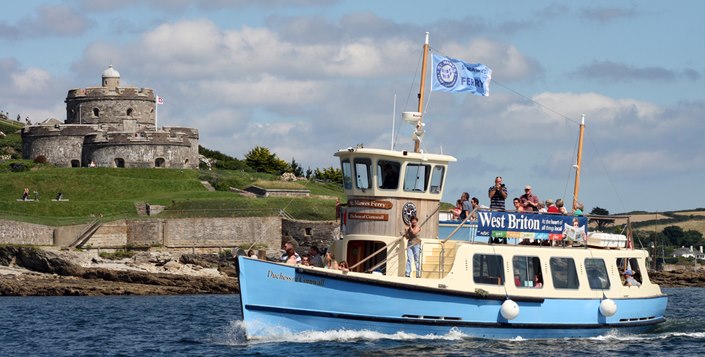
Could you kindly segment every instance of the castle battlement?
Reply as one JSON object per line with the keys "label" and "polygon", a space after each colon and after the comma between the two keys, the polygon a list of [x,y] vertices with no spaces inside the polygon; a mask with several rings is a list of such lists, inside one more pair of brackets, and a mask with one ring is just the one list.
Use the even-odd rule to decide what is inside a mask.
{"label": "castle battlement", "polygon": [[69,89],[66,99],[66,121],[61,125],[55,118],[50,122],[25,127],[22,131],[23,145],[23,158],[33,159],[40,155],[46,157],[48,161],[60,166],[90,166],[94,164],[105,167],[157,167],[198,168],[198,130],[194,128],[174,127],[156,128],[156,96],[152,88],[120,87],[120,74],[111,66],[102,73],[102,86]]}

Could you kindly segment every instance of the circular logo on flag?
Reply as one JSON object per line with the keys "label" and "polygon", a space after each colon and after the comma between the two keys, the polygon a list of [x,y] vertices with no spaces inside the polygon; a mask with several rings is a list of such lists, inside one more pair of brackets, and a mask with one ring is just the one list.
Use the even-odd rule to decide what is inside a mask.
{"label": "circular logo on flag", "polygon": [[408,202],[403,206],[402,211],[402,218],[405,224],[409,226],[411,217],[413,217],[417,215],[417,210],[416,205],[412,202]]}
{"label": "circular logo on flag", "polygon": [[447,88],[454,87],[457,81],[458,77],[458,71],[455,65],[451,62],[447,60],[441,60],[437,65],[436,70],[436,74],[438,82],[443,86]]}

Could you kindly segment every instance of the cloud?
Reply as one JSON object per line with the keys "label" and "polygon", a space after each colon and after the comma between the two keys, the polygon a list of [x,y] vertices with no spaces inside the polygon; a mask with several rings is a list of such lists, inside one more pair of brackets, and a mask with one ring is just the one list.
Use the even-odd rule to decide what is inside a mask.
{"label": "cloud", "polygon": [[35,68],[30,68],[22,72],[13,73],[11,76],[14,88],[18,91],[24,93],[37,93],[43,91],[48,88],[48,82],[52,79],[49,73],[41,69]]}
{"label": "cloud", "polygon": [[[577,70],[573,72],[573,75],[586,78],[600,81],[625,82],[641,81],[658,82],[670,82],[676,80],[678,74],[668,69],[657,67],[644,67],[640,68],[630,65],[609,61],[593,61],[592,63],[581,66]],[[690,78],[697,78],[697,72],[692,71],[687,73]]]}
{"label": "cloud", "polygon": [[94,25],[94,22],[74,8],[64,5],[45,5],[37,8],[35,15],[20,19],[16,24],[12,24],[0,23],[0,36],[8,39],[15,40],[32,37],[65,37],[76,36],[85,33],[90,27]]}
{"label": "cloud", "polygon": [[583,18],[589,21],[604,24],[614,21],[618,19],[634,17],[640,14],[636,7],[633,4],[630,8],[610,7],[596,7],[586,8],[580,11]]}

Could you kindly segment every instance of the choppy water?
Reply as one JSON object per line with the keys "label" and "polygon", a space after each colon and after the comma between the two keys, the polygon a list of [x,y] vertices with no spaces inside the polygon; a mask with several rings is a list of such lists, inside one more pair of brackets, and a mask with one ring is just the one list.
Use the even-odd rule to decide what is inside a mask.
{"label": "choppy water", "polygon": [[670,296],[666,323],[662,324],[653,332],[641,335],[610,335],[588,339],[542,340],[516,340],[502,341],[471,338],[452,331],[442,336],[423,336],[398,333],[392,335],[363,331],[333,331],[297,334],[283,334],[267,340],[244,341],[239,317],[239,295],[89,297],[0,297],[0,356],[15,355],[170,355],[292,356],[411,355],[572,355],[705,355],[705,288],[665,289]]}

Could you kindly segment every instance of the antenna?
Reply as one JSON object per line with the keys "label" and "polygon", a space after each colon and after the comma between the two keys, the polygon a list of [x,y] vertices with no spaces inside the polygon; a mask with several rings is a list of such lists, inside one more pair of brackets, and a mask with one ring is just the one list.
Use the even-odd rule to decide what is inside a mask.
{"label": "antenna", "polygon": [[395,92],[393,102],[392,123],[392,129],[391,142],[391,146],[390,150],[394,150],[394,139],[395,121],[396,103],[397,97]]}

